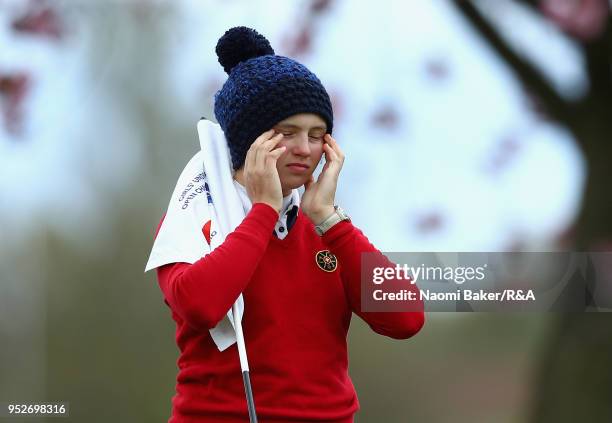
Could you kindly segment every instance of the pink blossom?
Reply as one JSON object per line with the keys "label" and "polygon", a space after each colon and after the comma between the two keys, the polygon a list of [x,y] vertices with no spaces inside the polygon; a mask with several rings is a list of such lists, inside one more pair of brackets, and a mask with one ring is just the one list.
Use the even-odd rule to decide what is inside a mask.
{"label": "pink blossom", "polygon": [[563,30],[569,34],[577,38],[585,41],[589,41],[594,39],[601,35],[604,31],[610,10],[608,0],[540,0],[539,4],[543,14],[553,21]]}
{"label": "pink blossom", "polygon": [[27,93],[29,85],[29,78],[27,74],[23,73],[4,75],[0,73],[0,97],[5,128],[9,133],[14,134],[18,133],[22,126],[23,112],[22,107],[23,101]]}

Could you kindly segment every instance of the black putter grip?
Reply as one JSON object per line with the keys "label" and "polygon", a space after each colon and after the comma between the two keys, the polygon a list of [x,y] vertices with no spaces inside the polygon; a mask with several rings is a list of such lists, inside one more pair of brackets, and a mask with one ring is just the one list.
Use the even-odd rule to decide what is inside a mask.
{"label": "black putter grip", "polygon": [[256,414],[254,401],[250,382],[249,371],[242,371],[247,401],[250,423],[257,423],[257,418]]}

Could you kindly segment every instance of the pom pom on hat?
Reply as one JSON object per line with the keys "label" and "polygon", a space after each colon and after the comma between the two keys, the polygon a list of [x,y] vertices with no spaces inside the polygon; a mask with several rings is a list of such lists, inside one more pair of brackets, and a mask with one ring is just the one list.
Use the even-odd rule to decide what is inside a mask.
{"label": "pom pom on hat", "polygon": [[275,53],[268,40],[262,35],[253,29],[242,26],[229,29],[219,40],[216,47],[216,51],[219,62],[227,73],[229,74],[233,68],[241,62],[256,57],[267,55],[274,55]]}

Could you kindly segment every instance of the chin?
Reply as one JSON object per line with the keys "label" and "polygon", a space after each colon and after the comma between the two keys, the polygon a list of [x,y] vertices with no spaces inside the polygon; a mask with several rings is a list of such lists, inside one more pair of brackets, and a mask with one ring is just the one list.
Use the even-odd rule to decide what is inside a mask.
{"label": "chin", "polygon": [[299,177],[292,176],[288,178],[287,179],[282,185],[284,189],[290,189],[290,190],[299,188],[303,186],[309,179],[310,178],[310,174]]}

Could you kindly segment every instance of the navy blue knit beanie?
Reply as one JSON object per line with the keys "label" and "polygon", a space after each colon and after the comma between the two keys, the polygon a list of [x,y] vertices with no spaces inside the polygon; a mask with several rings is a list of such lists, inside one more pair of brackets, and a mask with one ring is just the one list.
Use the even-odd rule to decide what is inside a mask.
{"label": "navy blue knit beanie", "polygon": [[240,168],[244,163],[248,149],[257,137],[281,121],[295,114],[302,113],[316,113],[327,123],[327,132],[331,134],[333,127],[333,116],[330,98],[319,79],[303,65],[289,58],[276,55],[267,39],[252,29],[245,27],[235,27],[228,30],[219,40],[216,47],[216,52],[220,63],[229,76],[222,88],[215,94],[214,110],[215,116],[226,136],[234,170]]}

